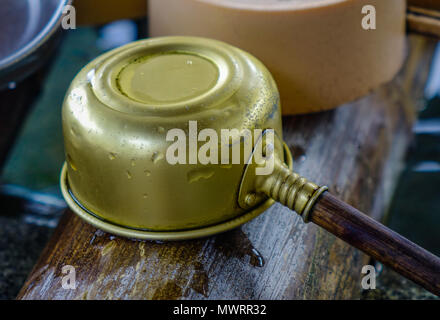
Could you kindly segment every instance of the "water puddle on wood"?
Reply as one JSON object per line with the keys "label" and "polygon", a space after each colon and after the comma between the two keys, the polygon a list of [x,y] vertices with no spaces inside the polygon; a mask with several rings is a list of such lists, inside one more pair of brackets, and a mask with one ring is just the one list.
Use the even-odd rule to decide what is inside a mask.
{"label": "water puddle on wood", "polygon": [[253,245],[245,233],[240,229],[234,229],[234,230],[218,235],[215,239],[214,247],[224,255],[228,257],[234,256],[238,258],[243,259],[248,256],[250,259],[250,264],[255,267],[264,267],[265,263],[264,257],[261,254]]}

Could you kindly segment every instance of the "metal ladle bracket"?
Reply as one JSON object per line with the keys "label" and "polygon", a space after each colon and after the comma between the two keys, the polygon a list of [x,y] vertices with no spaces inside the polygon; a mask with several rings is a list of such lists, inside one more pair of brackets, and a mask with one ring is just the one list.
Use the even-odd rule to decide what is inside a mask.
{"label": "metal ladle bracket", "polygon": [[[302,217],[304,223],[313,222],[351,245],[393,269],[397,272],[435,294],[440,296],[440,259],[434,255],[356,209],[340,200],[328,192],[326,186],[319,186],[296,173],[291,171],[279,158],[276,154],[267,155],[264,161],[274,160],[274,170],[270,175],[262,176],[255,175],[255,169],[259,166],[266,166],[264,162],[259,164],[255,161],[249,161],[242,180],[239,197],[239,204],[244,208],[248,208],[267,197],[271,198],[292,210]],[[262,138],[256,143],[256,150],[259,144],[264,143]],[[275,144],[280,143],[279,139],[275,139]],[[263,144],[263,151],[268,148]],[[251,158],[256,157],[253,153]]]}

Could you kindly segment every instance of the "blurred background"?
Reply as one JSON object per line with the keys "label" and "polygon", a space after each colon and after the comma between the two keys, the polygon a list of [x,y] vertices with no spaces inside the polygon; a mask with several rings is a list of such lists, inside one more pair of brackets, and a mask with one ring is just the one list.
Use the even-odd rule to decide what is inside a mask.
{"label": "blurred background", "polygon": [[[58,184],[59,174],[64,160],[61,121],[61,108],[65,93],[72,79],[83,66],[101,53],[129,42],[149,36],[145,19],[130,20],[120,20],[110,23],[101,23],[99,27],[82,26],[65,33],[61,44],[43,69],[30,79],[20,83],[10,82],[0,93],[0,105],[4,108],[14,104],[18,98],[26,97],[26,104],[30,107],[19,116],[27,115],[3,163],[0,192],[0,299],[14,299],[49,238],[65,206],[60,193]],[[405,168],[401,176],[385,221],[389,226],[435,254],[440,255],[440,239],[438,235],[440,222],[440,198],[438,188],[440,184],[440,45],[436,53],[417,124],[414,128],[415,138],[407,154]],[[386,291],[379,289],[364,294],[364,298],[435,298],[433,296],[379,265],[378,269],[383,271],[378,280],[378,288],[387,287]]]}
{"label": "blurred background", "polygon": [[[147,36],[147,26],[145,18],[135,20],[119,20],[96,27],[84,26],[64,32],[62,42],[42,69],[23,82],[10,82],[0,92],[1,126],[0,133],[8,133],[8,139],[15,141],[8,148],[5,158],[0,160],[3,164],[0,180],[0,299],[14,299],[52,233],[63,211],[66,206],[60,192],[58,183],[60,171],[64,160],[61,120],[61,108],[65,93],[71,81],[81,68],[95,57],[106,51]],[[14,117],[25,118],[20,128],[8,128]],[[7,113],[6,108],[23,108],[18,114]],[[14,137],[9,133],[18,130]]]}

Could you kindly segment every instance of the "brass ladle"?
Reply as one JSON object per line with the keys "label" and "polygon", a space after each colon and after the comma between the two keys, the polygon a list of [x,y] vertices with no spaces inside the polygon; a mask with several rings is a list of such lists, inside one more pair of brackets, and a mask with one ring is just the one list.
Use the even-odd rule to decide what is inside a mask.
{"label": "brass ladle", "polygon": [[[67,162],[62,171],[61,186],[65,199],[73,211],[86,221],[103,230],[126,237],[157,240],[178,240],[207,236],[234,228],[254,218],[277,201],[298,213],[305,222],[311,221],[434,293],[440,296],[440,259],[328,193],[325,187],[321,187],[292,172],[292,159],[289,151],[282,141],[282,126],[278,90],[270,73],[256,58],[241,50],[221,42],[202,38],[184,37],[164,37],[136,42],[104,54],[88,64],[74,79],[67,93],[63,107],[63,129]],[[242,154],[250,150],[247,160],[231,164],[231,156],[212,156],[226,161],[204,164],[194,154],[207,140],[199,139],[203,133],[219,133],[224,129],[238,129],[225,143],[214,142],[214,146],[226,145],[230,152],[236,146]],[[182,164],[169,163],[170,131],[177,137],[181,134],[190,142]],[[256,170],[272,166],[273,170],[268,174],[259,175]],[[241,134],[246,130],[256,133],[252,140]]]}

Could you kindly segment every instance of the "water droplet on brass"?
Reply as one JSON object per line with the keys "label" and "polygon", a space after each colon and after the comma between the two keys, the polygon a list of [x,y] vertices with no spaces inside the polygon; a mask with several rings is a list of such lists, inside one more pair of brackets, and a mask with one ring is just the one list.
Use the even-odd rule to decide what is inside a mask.
{"label": "water droplet on brass", "polygon": [[207,179],[211,178],[214,175],[215,171],[209,168],[202,168],[200,169],[195,169],[187,173],[187,180],[190,184],[191,183],[198,181],[202,179]]}
{"label": "water droplet on brass", "polygon": [[161,133],[165,132],[165,131],[164,127],[159,126],[157,129],[158,132]]}
{"label": "water droplet on brass", "polygon": [[146,194],[143,194],[143,198],[145,199],[148,198],[148,194],[144,193]]}
{"label": "water droplet on brass", "polygon": [[109,159],[112,160],[116,159],[117,155],[114,153],[110,152],[109,155]]}
{"label": "water droplet on brass", "polygon": [[75,101],[76,103],[81,104],[82,102],[83,97],[82,96],[80,93],[74,90],[73,92],[72,90],[71,96],[70,94],[71,99]]}
{"label": "water droplet on brass", "polygon": [[132,179],[132,175],[130,171],[127,170],[126,172],[127,176],[128,179]]}
{"label": "water droplet on brass", "polygon": [[73,136],[77,136],[77,133],[73,127],[70,129],[70,131]]}
{"label": "water droplet on brass", "polygon": [[145,175],[147,176],[151,176],[151,172],[148,170],[144,170]]}
{"label": "water droplet on brass", "polygon": [[75,171],[77,171],[77,168],[70,154],[68,154],[67,157],[68,162],[71,168]]}
{"label": "water droplet on brass", "polygon": [[93,79],[95,75],[95,69],[90,70],[87,74],[87,79],[89,83],[92,82]]}
{"label": "water droplet on brass", "polygon": [[155,163],[159,162],[162,158],[163,160],[163,154],[158,152],[154,152],[151,158],[152,162]]}
{"label": "water droplet on brass", "polygon": [[136,162],[135,159],[132,159],[131,161],[131,165],[132,167],[136,166]]}
{"label": "water droplet on brass", "polygon": [[255,205],[256,199],[256,195],[253,193],[251,193],[246,195],[245,200],[246,204],[251,207]]}

